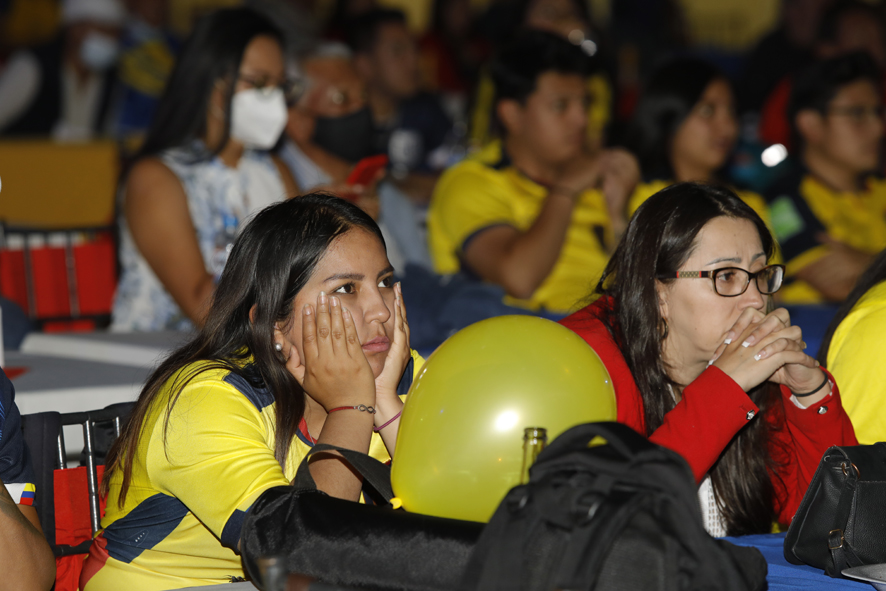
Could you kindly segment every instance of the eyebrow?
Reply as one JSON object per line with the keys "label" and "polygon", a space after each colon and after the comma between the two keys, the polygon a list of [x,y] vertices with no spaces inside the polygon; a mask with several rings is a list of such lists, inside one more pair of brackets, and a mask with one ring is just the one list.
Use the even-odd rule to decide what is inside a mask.
{"label": "eyebrow", "polygon": [[[704,266],[707,266],[723,262],[729,262],[737,264],[742,263],[741,258],[735,257],[723,257],[711,261]],[[751,258],[751,262],[752,262],[761,257],[765,257],[767,255],[763,252],[760,252]]]}
{"label": "eyebrow", "polygon": [[[357,273],[341,273],[330,276],[324,280],[324,283],[339,280],[355,280],[357,281],[365,279],[365,275]],[[376,278],[379,278],[394,271],[393,265],[390,265],[379,272]]]}

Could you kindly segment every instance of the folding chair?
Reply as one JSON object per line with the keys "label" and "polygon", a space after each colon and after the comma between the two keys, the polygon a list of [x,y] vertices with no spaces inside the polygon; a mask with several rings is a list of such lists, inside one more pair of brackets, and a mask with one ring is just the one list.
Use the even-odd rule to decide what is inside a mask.
{"label": "folding chair", "polygon": [[[55,591],[75,591],[78,586],[80,571],[104,512],[104,499],[100,498],[99,489],[104,467],[104,458],[113,440],[119,435],[122,425],[135,403],[129,402],[111,405],[101,410],[69,413],[45,412],[22,415],[22,426],[25,439],[31,454],[36,476],[37,495],[35,505],[46,537],[56,557],[57,567]],[[82,425],[84,445],[79,467],[68,468],[64,431],[64,425]]]}
{"label": "folding chair", "polygon": [[109,325],[117,272],[116,251],[113,226],[105,226],[59,229],[45,229],[9,226],[4,223],[0,228],[0,294],[17,303],[37,327],[48,332],[64,330],[91,330]]}

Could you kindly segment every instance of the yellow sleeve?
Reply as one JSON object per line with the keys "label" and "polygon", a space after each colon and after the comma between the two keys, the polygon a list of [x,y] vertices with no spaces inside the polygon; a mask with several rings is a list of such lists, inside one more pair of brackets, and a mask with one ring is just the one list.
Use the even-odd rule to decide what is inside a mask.
{"label": "yellow sleeve", "polygon": [[240,526],[246,511],[260,494],[271,487],[290,484],[275,458],[269,436],[260,413],[272,411],[270,405],[261,411],[232,385],[218,379],[193,380],[184,388],[169,417],[164,447],[162,418],[155,423],[146,460],[152,483],[157,490],[178,499],[227,546],[239,539]]}
{"label": "yellow sleeve", "polygon": [[883,404],[886,399],[886,366],[883,362],[886,346],[883,335],[886,330],[886,281],[872,289],[868,295],[873,298],[863,298],[836,330],[828,353],[827,365],[839,386],[843,406],[852,421],[858,441],[863,445],[886,440],[886,415],[883,411]]}
{"label": "yellow sleeve", "polygon": [[481,163],[466,161],[451,169],[441,177],[434,192],[428,218],[429,243],[435,271],[442,274],[452,274],[460,269],[459,255],[466,240],[480,229],[501,224],[514,225],[514,214],[511,201],[500,186],[489,177],[489,173]]}

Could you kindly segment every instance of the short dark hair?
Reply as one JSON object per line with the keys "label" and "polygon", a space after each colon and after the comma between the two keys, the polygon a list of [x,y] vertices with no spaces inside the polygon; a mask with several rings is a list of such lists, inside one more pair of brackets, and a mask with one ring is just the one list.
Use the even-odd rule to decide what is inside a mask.
{"label": "short dark hair", "polygon": [[674,179],[671,153],[672,141],[678,129],[689,115],[710,83],[716,80],[728,81],[725,75],[715,66],[706,61],[691,57],[680,57],[666,61],[652,73],[640,97],[626,137],[627,147],[638,157],[644,177],[648,179]]}
{"label": "short dark hair", "polygon": [[816,43],[836,41],[840,23],[844,17],[852,13],[857,12],[877,23],[883,31],[880,10],[869,3],[858,0],[839,0],[831,5],[822,15],[818,29],[816,33]]}
{"label": "short dark hair", "polygon": [[396,24],[407,26],[407,20],[405,15],[401,10],[393,9],[373,9],[356,17],[348,23],[346,33],[347,43],[355,53],[368,53],[372,52],[378,40],[379,30],[386,24]]}
{"label": "short dark hair", "polygon": [[539,76],[548,72],[579,75],[586,78],[591,72],[591,60],[580,48],[561,37],[549,32],[534,30],[525,30],[515,37],[513,41],[497,55],[491,66],[491,73],[495,89],[495,104],[504,99],[516,100],[522,104],[535,89]]}
{"label": "short dark hair", "polygon": [[796,125],[797,115],[802,111],[811,109],[825,115],[831,102],[842,88],[859,80],[869,80],[877,89],[878,96],[880,96],[881,75],[873,59],[865,52],[854,52],[848,54],[817,62],[794,76],[788,110],[788,115],[791,128],[791,143],[797,149],[803,145],[803,139]]}

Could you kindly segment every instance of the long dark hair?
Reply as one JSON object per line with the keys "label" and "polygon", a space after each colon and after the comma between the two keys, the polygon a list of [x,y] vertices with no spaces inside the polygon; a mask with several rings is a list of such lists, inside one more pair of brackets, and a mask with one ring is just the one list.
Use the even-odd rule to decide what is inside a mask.
{"label": "long dark hair", "polygon": [[886,250],[883,250],[859,278],[851,293],[838,309],[831,321],[823,338],[817,358],[822,365],[826,366],[830,346],[835,332],[840,324],[849,314],[861,298],[873,287],[886,280]]}
{"label": "long dark hair", "polygon": [[246,8],[234,8],[215,11],[200,19],[184,46],[167,83],[143,145],[133,159],[155,155],[167,149],[185,145],[205,135],[207,114],[211,97],[217,82],[225,80],[225,130],[218,146],[208,146],[211,154],[218,153],[228,141],[230,130],[230,109],[236,80],[245,49],[255,37],[263,35],[274,37],[283,48],[283,36],[273,24],[253,10]]}
{"label": "long dark hair", "polygon": [[[353,228],[361,228],[377,236],[384,247],[384,241],[376,223],[355,205],[329,194],[313,193],[267,207],[252,219],[237,238],[212,300],[204,326],[192,340],[168,356],[149,377],[125,426],[109,453],[102,488],[106,495],[113,474],[122,470],[123,480],[119,500],[121,508],[129,487],[135,453],[146,415],[162,390],[172,389],[167,403],[165,425],[184,387],[202,372],[223,369],[242,376],[255,386],[265,388],[273,395],[276,404],[275,457],[284,467],[292,439],[305,409],[303,390],[282,363],[274,347],[274,327],[276,322],[284,332],[290,324],[295,297],[310,278],[318,262],[335,239]],[[199,360],[209,362],[194,367]]]}
{"label": "long dark hair", "polygon": [[[697,234],[714,218],[725,217],[748,220],[756,226],[767,258],[774,254],[774,240],[760,217],[729,189],[691,183],[679,183],[660,191],[648,199],[634,214],[622,239],[604,271],[596,291],[613,299],[614,307],[602,317],[624,356],[643,399],[647,436],[661,426],[665,415],[675,404],[670,388],[678,385],[669,377],[668,368],[662,358],[662,320],[655,276],[676,273],[695,249]],[[771,422],[759,419],[751,422],[730,443],[710,472],[715,491],[730,535],[769,532],[776,512],[773,506],[773,487],[769,473],[773,462],[769,453]],[[765,384],[748,394],[764,415],[778,400],[778,390]]]}
{"label": "long dark hair", "polygon": [[708,85],[715,80],[721,79],[728,82],[724,74],[710,63],[696,58],[680,57],[668,61],[655,70],[650,77],[639,100],[626,136],[626,145],[637,157],[644,176],[647,180],[658,179],[674,179],[672,144],[676,132],[697,104]]}

